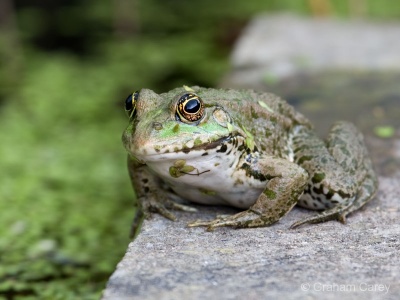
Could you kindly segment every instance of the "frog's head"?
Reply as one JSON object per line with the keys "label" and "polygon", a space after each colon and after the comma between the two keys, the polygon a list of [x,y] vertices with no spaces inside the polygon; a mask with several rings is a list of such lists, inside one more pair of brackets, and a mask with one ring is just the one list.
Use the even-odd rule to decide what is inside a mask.
{"label": "frog's head", "polygon": [[234,134],[230,116],[220,103],[219,99],[224,99],[218,90],[195,87],[182,87],[163,94],[157,94],[150,90],[144,89],[129,96],[126,100],[126,110],[129,116],[129,124],[123,134],[123,144],[131,156],[144,163],[148,161],[156,161],[162,159],[169,159],[188,158],[194,155],[204,155],[204,151],[193,151],[197,150],[206,150],[216,148]]}

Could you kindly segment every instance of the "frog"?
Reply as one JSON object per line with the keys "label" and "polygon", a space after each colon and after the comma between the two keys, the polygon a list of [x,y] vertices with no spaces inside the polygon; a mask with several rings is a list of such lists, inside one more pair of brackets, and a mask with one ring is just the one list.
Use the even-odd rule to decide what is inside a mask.
{"label": "frog", "polygon": [[290,229],[303,225],[335,220],[345,223],[348,215],[357,210],[374,198],[378,187],[378,181],[361,132],[349,121],[334,122],[325,140],[317,136],[310,121],[302,114],[280,97],[271,93],[251,90],[220,89],[184,86],[159,94],[149,89],[142,89],[131,94],[125,99],[125,109],[129,118],[129,123],[122,136],[123,144],[128,153],[128,168],[131,182],[136,193],[138,208],[132,229],[136,230],[139,220],[157,213],[171,220],[176,220],[174,210],[193,212],[197,210],[186,201],[204,205],[224,205],[236,207],[239,212],[229,215],[218,215],[210,220],[193,220],[188,227],[205,226],[209,232],[219,227],[248,228],[269,226],[279,221],[296,205],[318,212],[292,223]]}

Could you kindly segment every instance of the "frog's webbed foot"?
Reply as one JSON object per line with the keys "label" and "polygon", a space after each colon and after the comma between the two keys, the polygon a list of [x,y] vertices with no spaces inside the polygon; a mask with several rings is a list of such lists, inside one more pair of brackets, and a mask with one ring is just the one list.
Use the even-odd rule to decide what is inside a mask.
{"label": "frog's webbed foot", "polygon": [[157,195],[157,197],[150,197],[143,201],[141,201],[142,205],[142,210],[145,217],[150,217],[152,213],[157,213],[173,221],[176,221],[176,216],[169,210],[177,210],[189,212],[196,212],[198,209],[182,204],[178,203],[168,198]]}
{"label": "frog's webbed foot", "polygon": [[373,198],[377,190],[378,183],[376,178],[373,173],[369,173],[364,180],[356,196],[342,204],[340,204],[330,209],[324,211],[318,214],[305,218],[294,223],[290,227],[291,230],[305,224],[313,224],[327,221],[332,220],[337,220],[344,224],[346,223],[346,217],[350,214],[358,209]]}
{"label": "frog's webbed foot", "polygon": [[139,198],[140,207],[138,208],[135,216],[132,223],[130,233],[130,237],[133,238],[137,233],[143,219],[146,218],[150,218],[152,215],[152,213],[157,213],[170,220],[176,221],[176,216],[169,210],[176,210],[190,212],[195,212],[198,210],[196,208],[179,203],[172,200],[165,196],[157,194],[152,196]]}
{"label": "frog's webbed foot", "polygon": [[229,226],[237,228],[250,227],[256,227],[264,225],[266,224],[262,223],[262,224],[258,221],[260,220],[260,215],[250,210],[246,210],[233,215],[223,215],[219,216],[215,219],[210,221],[202,220],[197,220],[188,224],[189,227],[194,227],[203,226],[207,227],[207,231],[212,231],[218,227]]}
{"label": "frog's webbed foot", "polygon": [[305,224],[312,224],[324,222],[331,220],[337,220],[344,224],[346,223],[346,217],[350,212],[349,213],[349,208],[351,208],[352,204],[348,204],[346,205],[339,205],[315,215],[300,220],[294,223],[290,226],[290,229],[293,229]]}

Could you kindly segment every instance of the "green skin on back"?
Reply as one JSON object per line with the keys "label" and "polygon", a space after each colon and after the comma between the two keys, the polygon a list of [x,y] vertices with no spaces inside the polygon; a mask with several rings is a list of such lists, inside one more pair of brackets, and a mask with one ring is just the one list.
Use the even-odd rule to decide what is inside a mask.
{"label": "green skin on back", "polygon": [[157,212],[170,219],[176,220],[170,209],[191,211],[195,209],[172,200],[178,198],[198,203],[214,205],[228,205],[243,209],[239,213],[229,216],[218,217],[214,220],[193,222],[188,226],[206,226],[210,231],[219,226],[250,227],[268,226],[278,221],[297,204],[307,208],[320,211],[320,213],[292,224],[292,228],[307,223],[316,223],[334,219],[344,222],[347,215],[371,200],[376,192],[378,183],[361,134],[350,122],[338,122],[334,124],[326,140],[322,140],[316,136],[309,121],[278,96],[268,93],[260,93],[249,90],[224,90],[195,87],[182,87],[159,95],[146,88],[131,95],[126,102],[126,109],[130,117],[130,122],[123,134],[123,143],[128,153],[128,165],[131,181],[136,192],[140,208],[138,216],[150,216],[151,212]]}

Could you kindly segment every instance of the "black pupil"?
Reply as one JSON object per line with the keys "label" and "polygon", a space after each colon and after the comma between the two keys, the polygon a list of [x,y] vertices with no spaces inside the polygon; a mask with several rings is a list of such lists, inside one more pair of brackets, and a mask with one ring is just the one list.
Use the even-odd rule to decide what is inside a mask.
{"label": "black pupil", "polygon": [[185,111],[188,113],[197,113],[199,111],[200,107],[200,102],[196,99],[192,99],[187,102],[185,106]]}
{"label": "black pupil", "polygon": [[126,98],[125,103],[125,110],[129,111],[132,110],[133,106],[132,105],[132,94],[131,94]]}

